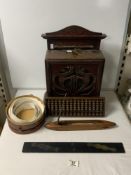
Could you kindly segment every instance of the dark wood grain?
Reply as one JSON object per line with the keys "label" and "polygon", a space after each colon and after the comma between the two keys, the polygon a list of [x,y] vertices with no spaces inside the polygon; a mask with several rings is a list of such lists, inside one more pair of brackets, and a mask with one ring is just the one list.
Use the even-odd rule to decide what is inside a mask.
{"label": "dark wood grain", "polygon": [[83,49],[99,49],[100,44],[100,40],[106,37],[106,35],[98,32],[94,32],[84,28],[80,26],[72,25],[73,26],[69,26],[61,30],[54,32],[42,34],[42,37],[46,39],[47,39],[48,47],[48,49],[52,49],[51,48],[50,44],[53,44],[56,50],[57,49],[67,49],[72,47],[73,48],[77,48],[74,46],[79,46],[79,48],[82,48],[83,45]]}
{"label": "dark wood grain", "polygon": [[[46,75],[47,93],[48,97],[45,98],[47,113],[47,115],[59,115],[59,109],[64,108],[64,111],[62,115],[69,116],[75,116],[77,110],[78,104],[81,109],[77,112],[78,116],[104,116],[105,112],[105,101],[100,99],[100,93],[101,88],[103,71],[104,67],[105,59],[102,53],[99,48],[100,48],[100,44],[101,40],[105,38],[106,35],[98,32],[94,32],[84,28],[80,26],[72,25],[58,31],[42,34],[42,38],[47,39],[47,43],[48,49],[46,55],[45,61]],[[59,98],[62,97],[64,102],[68,102],[68,105],[63,106]],[[82,99],[77,100],[73,100],[73,97],[82,97]],[[73,104],[72,111],[67,109],[67,108]],[[99,97],[93,102],[92,97]],[[86,105],[87,101],[94,105]],[[91,111],[86,110],[89,107],[91,107]],[[70,97],[70,100],[67,100],[67,97]],[[91,99],[84,99],[88,97]]]}

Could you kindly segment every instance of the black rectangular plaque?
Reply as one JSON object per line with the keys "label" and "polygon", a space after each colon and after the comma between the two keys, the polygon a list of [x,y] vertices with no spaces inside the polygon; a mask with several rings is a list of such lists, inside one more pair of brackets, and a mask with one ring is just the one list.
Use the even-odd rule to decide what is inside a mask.
{"label": "black rectangular plaque", "polygon": [[125,153],[125,151],[122,143],[115,142],[111,143],[99,142],[25,142],[23,148],[22,152],[25,153]]}

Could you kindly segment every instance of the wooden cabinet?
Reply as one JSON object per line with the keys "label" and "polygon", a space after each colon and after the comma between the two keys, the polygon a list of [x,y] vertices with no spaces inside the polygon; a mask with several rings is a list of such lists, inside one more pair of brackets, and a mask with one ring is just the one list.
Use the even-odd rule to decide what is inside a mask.
{"label": "wooden cabinet", "polygon": [[101,52],[102,51],[86,50],[80,50],[76,55],[72,52],[67,53],[67,51],[65,50],[49,50],[48,52],[47,50],[46,61],[46,71],[47,91],[49,96],[64,96],[66,93],[66,96],[98,96],[100,95],[101,83],[103,71],[104,64],[105,60]]}
{"label": "wooden cabinet", "polygon": [[47,39],[47,43],[48,49],[46,55],[45,61],[46,71],[46,76],[47,92],[45,98],[46,111],[47,115],[56,116],[96,116],[104,116],[105,112],[105,102],[103,97],[100,97],[101,84],[105,59],[103,55],[99,49],[101,40],[107,36],[105,34],[90,31],[82,27],[78,26],[69,26],[59,31],[48,33],[42,35],[43,38]]}

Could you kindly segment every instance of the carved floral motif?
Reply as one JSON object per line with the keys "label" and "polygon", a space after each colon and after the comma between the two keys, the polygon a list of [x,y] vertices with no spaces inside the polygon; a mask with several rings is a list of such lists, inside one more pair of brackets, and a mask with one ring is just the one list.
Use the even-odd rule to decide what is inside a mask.
{"label": "carved floral motif", "polygon": [[86,68],[79,66],[76,67],[72,65],[71,66],[67,66],[60,69],[53,77],[53,91],[54,91],[56,95],[63,96],[66,94],[68,95],[66,96],[85,96],[90,95],[92,91],[93,91],[95,87],[94,85],[96,80],[95,75],[94,75],[87,70]]}

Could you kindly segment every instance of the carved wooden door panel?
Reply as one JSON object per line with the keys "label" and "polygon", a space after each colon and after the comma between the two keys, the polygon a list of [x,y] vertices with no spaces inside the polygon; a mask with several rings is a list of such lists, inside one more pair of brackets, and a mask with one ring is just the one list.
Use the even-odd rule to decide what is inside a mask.
{"label": "carved wooden door panel", "polygon": [[49,76],[48,78],[47,87],[50,96],[64,96],[66,93],[66,96],[99,96],[100,92],[101,76],[102,72],[101,71],[103,66],[103,62],[98,62],[88,63],[88,62],[84,64],[78,62],[74,64],[75,63],[56,63],[52,62],[54,63],[47,63],[46,69]]}

